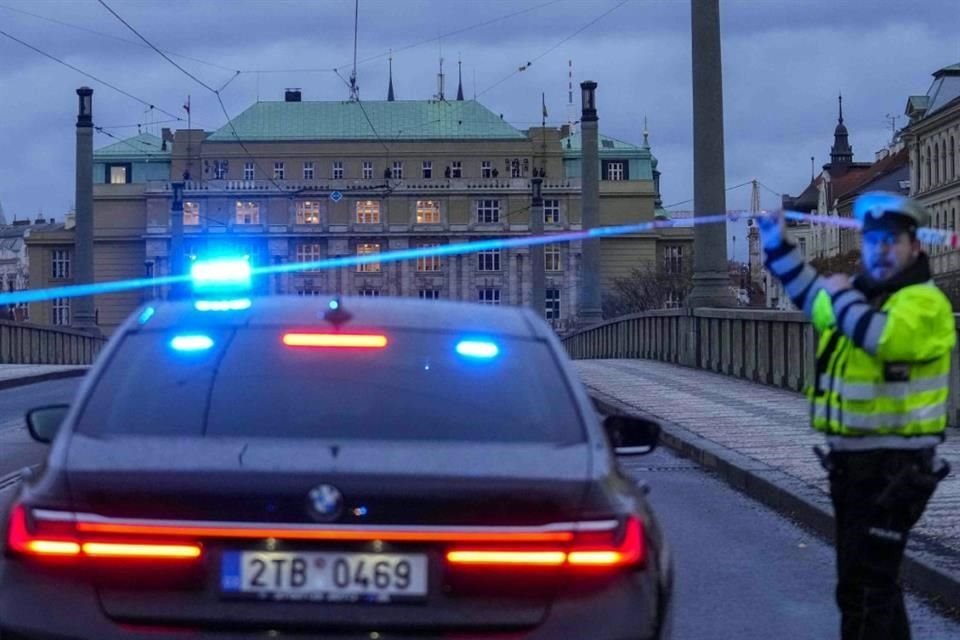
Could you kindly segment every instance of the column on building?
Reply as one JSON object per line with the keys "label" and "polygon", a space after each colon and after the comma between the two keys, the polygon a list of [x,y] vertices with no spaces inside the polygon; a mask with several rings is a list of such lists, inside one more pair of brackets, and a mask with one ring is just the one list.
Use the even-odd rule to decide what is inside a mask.
{"label": "column on building", "polygon": [[472,302],[477,302],[477,289],[474,285],[474,281],[477,274],[477,259],[476,254],[468,254],[460,258],[461,264],[461,300]]}
{"label": "column on building", "polygon": [[458,276],[462,256],[451,256],[446,259],[448,272],[447,274],[448,282],[448,296],[451,301],[462,299],[459,297]]}
{"label": "column on building", "polygon": [[579,241],[569,242],[567,246],[565,272],[563,275],[565,285],[562,290],[567,296],[566,305],[561,297],[561,307],[562,317],[565,322],[577,323],[579,315],[578,311],[579,307],[577,274],[578,270],[581,245]]}
{"label": "column on building", "polygon": [[[349,278],[351,270],[355,270],[355,267],[340,267],[335,270],[335,273],[331,273],[328,282],[332,292],[341,295],[347,295],[355,293],[352,289]],[[332,258],[346,256],[350,254],[348,239],[344,238],[333,238],[328,241],[328,255]]]}
{"label": "column on building", "polygon": [[[386,291],[381,292],[382,294],[404,296],[411,296],[411,270],[416,266],[409,260],[401,260],[383,266],[385,272],[390,274],[389,279],[385,279]],[[388,250],[392,252],[410,248],[410,240],[406,237],[390,237],[387,244]]]}
{"label": "column on building", "polygon": [[[268,251],[271,264],[276,265],[280,265],[289,262],[289,255],[290,251],[289,242],[286,238],[268,238]],[[280,295],[292,293],[290,286],[290,277],[288,273],[280,273],[272,276],[269,290],[271,295]]]}
{"label": "column on building", "polygon": [[505,263],[508,270],[508,276],[506,280],[509,291],[509,297],[504,299],[504,302],[513,305],[523,305],[522,294],[520,290],[520,280],[517,273],[518,267],[518,249],[507,249],[507,259]]}

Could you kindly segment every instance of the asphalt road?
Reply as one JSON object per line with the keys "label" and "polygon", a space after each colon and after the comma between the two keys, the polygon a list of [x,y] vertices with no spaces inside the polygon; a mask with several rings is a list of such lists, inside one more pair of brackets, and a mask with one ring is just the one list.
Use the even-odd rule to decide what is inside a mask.
{"label": "asphalt road", "polygon": [[[675,601],[675,640],[720,640],[746,638],[776,638],[780,640],[819,640],[838,637],[839,619],[833,601],[834,558],[832,548],[801,527],[735,491],[706,471],[666,450],[659,449],[650,455],[621,459],[626,470],[651,486],[650,498],[673,549],[677,570]],[[71,400],[81,379],[65,379],[0,391],[0,477],[41,461],[46,447],[31,441],[22,420],[27,408]],[[910,596],[909,607],[915,639],[942,640],[960,638],[960,622],[942,616],[916,597]]]}
{"label": "asphalt road", "polygon": [[[839,617],[833,598],[835,570],[833,548],[801,527],[730,488],[723,481],[668,450],[659,449],[651,455],[621,459],[624,468],[651,487],[650,499],[673,548],[676,572],[674,640],[706,640],[752,638],[775,638],[779,640],[820,640],[839,637]],[[914,638],[925,640],[960,639],[960,622],[943,616],[912,595],[908,603]]]}

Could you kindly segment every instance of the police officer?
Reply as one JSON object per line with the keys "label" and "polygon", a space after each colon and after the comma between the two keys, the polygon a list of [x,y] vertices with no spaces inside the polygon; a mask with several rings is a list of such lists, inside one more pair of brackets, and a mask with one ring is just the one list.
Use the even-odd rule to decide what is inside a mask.
{"label": "police officer", "polygon": [[835,513],[838,582],[835,596],[841,613],[842,640],[880,639],[897,640],[911,638],[898,573],[909,532],[919,519],[938,482],[950,468],[935,456],[935,446],[943,440],[952,349],[957,337],[950,301],[932,282],[928,258],[917,239],[917,229],[929,225],[929,213],[915,201],[894,193],[872,192],[861,196],[854,202],[854,215],[862,224],[862,273],[851,279],[846,275],[822,276],[804,260],[798,248],[786,238],[781,216],[758,219],[768,270],[782,282],[793,303],[808,316],[819,335],[814,383],[808,391],[813,428],[825,434],[830,453],[817,452],[830,474],[830,491]]}

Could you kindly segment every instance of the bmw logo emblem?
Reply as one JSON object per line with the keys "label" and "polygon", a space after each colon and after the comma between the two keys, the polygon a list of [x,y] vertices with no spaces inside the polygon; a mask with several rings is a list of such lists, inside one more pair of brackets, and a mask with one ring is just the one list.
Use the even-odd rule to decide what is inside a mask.
{"label": "bmw logo emblem", "polygon": [[308,501],[311,513],[316,520],[328,522],[335,520],[341,515],[343,508],[343,497],[340,491],[336,487],[327,484],[323,484],[312,489],[308,495]]}

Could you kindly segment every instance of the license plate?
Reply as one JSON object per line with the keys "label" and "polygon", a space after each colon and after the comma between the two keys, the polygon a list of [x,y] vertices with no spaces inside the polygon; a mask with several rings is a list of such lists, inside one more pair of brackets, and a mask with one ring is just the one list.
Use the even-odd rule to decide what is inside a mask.
{"label": "license plate", "polygon": [[389,602],[423,598],[427,592],[427,559],[425,555],[312,552],[225,552],[222,557],[221,588],[225,595],[247,595],[270,599],[297,599],[335,602]]}

